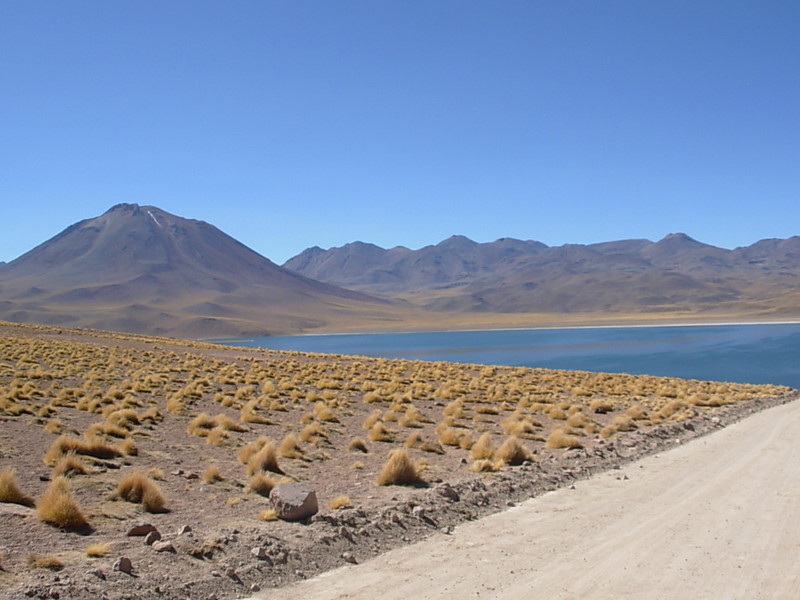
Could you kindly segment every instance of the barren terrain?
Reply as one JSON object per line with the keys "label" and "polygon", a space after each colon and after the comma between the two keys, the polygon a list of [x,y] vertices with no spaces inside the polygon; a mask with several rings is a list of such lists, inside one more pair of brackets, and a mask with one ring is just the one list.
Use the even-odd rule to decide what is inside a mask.
{"label": "barren terrain", "polygon": [[667,598],[739,598],[751,600],[800,597],[798,540],[800,535],[800,448],[795,441],[800,433],[800,405],[795,402],[760,413],[706,437],[522,503],[514,508],[456,528],[451,535],[436,535],[423,542],[386,553],[359,566],[348,566],[283,590],[254,597],[277,600],[296,598],[370,600],[377,594],[386,599],[425,598],[582,599],[633,598],[644,600]]}
{"label": "barren terrain", "polygon": [[[0,587],[2,598],[241,598],[265,589],[282,587],[345,564],[358,562],[501,510],[511,504],[571,484],[653,452],[719,428],[750,413],[795,399],[796,392],[788,388],[650,377],[273,352],[105,332],[0,324],[0,498]],[[316,491],[320,512],[299,522],[276,520],[268,489],[285,480],[306,482]],[[68,488],[85,525],[47,517],[55,484]],[[137,472],[158,491],[164,506],[120,492],[120,481]],[[397,475],[383,473],[390,454],[408,456],[409,485],[394,485]],[[146,521],[158,530],[161,542],[128,535],[133,526]],[[121,557],[131,560],[129,573],[113,569]],[[14,503],[8,502],[11,487],[22,492]]]}

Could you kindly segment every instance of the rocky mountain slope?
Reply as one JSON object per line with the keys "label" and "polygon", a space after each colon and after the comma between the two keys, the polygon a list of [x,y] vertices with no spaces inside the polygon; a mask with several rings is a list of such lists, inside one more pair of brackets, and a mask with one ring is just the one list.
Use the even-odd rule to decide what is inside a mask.
{"label": "rocky mountain slope", "polygon": [[387,249],[359,242],[327,250],[311,248],[286,262],[283,266],[318,280],[367,292],[405,298],[426,308],[443,311],[521,313],[628,312],[636,313],[680,311],[722,311],[746,314],[800,314],[800,238],[763,240],[747,247],[727,250],[698,242],[684,234],[670,234],[658,242],[636,239],[587,245],[571,244],[551,248],[539,242],[505,238],[489,243],[477,243],[462,236],[454,236],[438,244],[414,250],[402,247]]}
{"label": "rocky mountain slope", "polygon": [[390,308],[389,302],[310,279],[278,266],[206,222],[178,217],[153,206],[120,204],[98,217],[78,222],[24,255],[0,267],[0,320],[89,327],[145,333],[177,335],[240,335],[288,332],[325,323],[327,314],[350,315],[354,319]]}

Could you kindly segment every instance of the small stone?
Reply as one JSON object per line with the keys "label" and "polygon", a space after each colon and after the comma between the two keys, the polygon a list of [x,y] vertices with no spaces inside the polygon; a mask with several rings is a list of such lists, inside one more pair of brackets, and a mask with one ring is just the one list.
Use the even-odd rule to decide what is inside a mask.
{"label": "small stone", "polygon": [[122,572],[128,574],[132,574],[133,568],[132,563],[130,559],[126,557],[120,557],[113,563],[112,570]]}
{"label": "small stone", "polygon": [[348,552],[344,552],[341,556],[345,561],[345,562],[353,564],[358,564],[357,561],[355,557],[352,553]]}
{"label": "small stone", "polygon": [[250,585],[249,590],[251,592],[256,592],[260,591],[260,587],[258,584],[254,583]]}
{"label": "small stone", "polygon": [[47,482],[45,481],[50,481],[51,478],[49,473],[45,472],[39,474],[39,480],[42,481]]}
{"label": "small stone", "polygon": [[104,572],[100,569],[96,568],[86,571],[87,576],[88,575],[92,575],[102,580],[106,580],[106,576]]}
{"label": "small stone", "polygon": [[185,479],[190,480],[194,480],[199,479],[199,475],[197,473],[192,472],[184,474]]}
{"label": "small stone", "polygon": [[238,576],[236,571],[235,568],[231,567],[226,570],[226,575],[232,579],[236,579]]}
{"label": "small stone", "polygon": [[153,530],[146,535],[143,542],[147,545],[152,545],[156,542],[160,540],[162,536],[157,530]]}
{"label": "small stone", "polygon": [[263,547],[255,547],[251,549],[251,554],[257,558],[258,559],[263,560],[265,559],[269,556]]}
{"label": "small stone", "polygon": [[173,545],[168,541],[157,541],[152,544],[154,552],[168,552],[175,553],[176,551]]}
{"label": "small stone", "polygon": [[300,482],[277,484],[272,490],[269,497],[278,517],[283,520],[294,521],[302,520],[314,515],[319,511],[316,493],[308,484]]}
{"label": "small stone", "polygon": [[186,525],[182,526],[178,533],[178,535],[183,535],[192,532],[192,527],[189,525]]}
{"label": "small stone", "polygon": [[157,529],[152,524],[148,523],[138,523],[131,528],[127,533],[127,536],[132,537],[137,537],[146,536],[152,532],[157,532]]}
{"label": "small stone", "polygon": [[460,500],[460,496],[456,490],[448,484],[442,484],[436,488],[437,493],[446,498],[454,502],[458,502]]}
{"label": "small stone", "polygon": [[210,573],[212,577],[221,577],[222,575],[222,573],[220,571],[216,570],[212,570]]}

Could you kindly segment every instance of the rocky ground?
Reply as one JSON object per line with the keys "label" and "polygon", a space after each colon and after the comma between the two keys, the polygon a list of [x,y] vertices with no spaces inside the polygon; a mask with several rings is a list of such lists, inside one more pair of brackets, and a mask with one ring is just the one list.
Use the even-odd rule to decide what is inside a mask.
{"label": "rocky ground", "polygon": [[[21,489],[38,499],[54,474],[42,457],[59,435],[85,436],[95,423],[108,423],[113,411],[133,407],[142,417],[129,433],[137,452],[101,460],[86,460],[87,473],[69,479],[76,499],[86,514],[90,526],[79,530],[59,529],[40,520],[34,507],[0,502],[0,598],[211,599],[238,598],[303,579],[347,563],[361,562],[386,550],[433,535],[447,534],[457,524],[493,513],[524,500],[710,432],[764,408],[795,400],[797,391],[771,386],[709,388],[699,381],[685,384],[701,390],[668,418],[664,407],[675,401],[678,382],[658,379],[664,396],[641,387],[641,378],[625,378],[630,392],[615,388],[610,411],[590,412],[590,402],[602,396],[589,385],[596,379],[514,369],[438,365],[252,351],[185,342],[64,330],[2,326],[5,345],[0,374],[5,399],[0,417],[0,469],[11,466]],[[442,423],[476,434],[488,431],[500,441],[503,418],[521,408],[536,416],[534,430],[520,438],[532,452],[529,460],[490,472],[473,472],[469,444],[435,444],[441,452],[427,452],[408,444],[422,477],[415,485],[378,486],[374,483],[389,450],[403,446],[408,432],[433,442]],[[263,520],[258,516],[274,505],[269,498],[253,492],[236,452],[262,434],[275,440],[315,422],[326,427],[325,436],[302,441],[303,458],[279,458],[287,480],[299,481],[314,489],[320,511],[300,521]],[[112,498],[121,474],[137,470],[148,471],[167,499],[166,512],[147,512],[139,505]],[[201,411],[239,417],[251,398],[252,393],[267,423],[239,421],[245,430],[228,432],[213,443],[186,431]],[[580,442],[572,447],[549,447],[547,433],[567,420],[554,412],[557,401],[581,407],[595,425],[570,429]],[[392,436],[387,442],[368,439],[362,422],[378,408]],[[391,414],[410,404],[431,418],[405,427]],[[616,414],[628,414],[633,406],[645,412],[630,428],[605,431]],[[321,419],[320,402],[338,414],[336,422]],[[549,397],[533,388],[553,374],[559,384],[548,381]],[[708,393],[735,396],[736,402],[709,402]],[[360,437],[368,452],[348,450],[348,441]],[[160,418],[149,421],[142,416],[152,404],[158,407]],[[210,384],[193,395],[186,388],[205,378]],[[223,479],[207,482],[206,471],[213,464]],[[348,496],[343,508],[331,508],[334,497]],[[459,378],[462,385],[443,390],[442,382]],[[107,399],[95,406],[72,397]],[[596,385],[619,386],[619,381],[605,378]],[[64,389],[83,389],[85,394],[60,394]],[[413,399],[401,400],[405,389],[414,389]],[[491,399],[501,384],[503,401]]]}

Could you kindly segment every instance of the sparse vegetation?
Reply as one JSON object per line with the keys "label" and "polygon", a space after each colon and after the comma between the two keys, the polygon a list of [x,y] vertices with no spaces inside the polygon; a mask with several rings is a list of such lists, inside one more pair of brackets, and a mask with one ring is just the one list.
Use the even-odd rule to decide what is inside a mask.
{"label": "sparse vegetation", "polygon": [[37,515],[43,521],[55,526],[67,529],[79,529],[87,526],[88,522],[83,512],[73,497],[71,489],[66,479],[62,477],[57,477],[50,483],[36,505]]}
{"label": "sparse vegetation", "polygon": [[120,480],[114,493],[114,497],[133,503],[140,504],[148,512],[156,513],[165,511],[166,501],[162,493],[157,484],[143,473],[139,471],[134,471],[123,476]]}
{"label": "sparse vegetation", "polygon": [[13,468],[8,467],[0,471],[0,502],[12,503],[30,507],[35,505],[33,498],[24,493],[18,486]]}
{"label": "sparse vegetation", "polygon": [[416,485],[422,482],[417,469],[408,452],[405,448],[399,448],[389,452],[388,459],[381,470],[376,481],[377,485],[381,486],[394,485]]}
{"label": "sparse vegetation", "polygon": [[[459,365],[223,348],[206,344],[92,332],[60,336],[45,328],[43,337],[23,327],[6,326],[0,340],[0,421],[12,423],[0,441],[0,499],[22,495],[19,504],[33,504],[26,492],[40,496],[43,486],[35,476],[47,472],[73,506],[44,519],[45,494],[37,507],[40,518],[61,528],[82,527],[88,520],[101,530],[110,519],[129,516],[140,508],[110,502],[109,495],[163,511],[165,490],[176,515],[199,502],[221,520],[273,519],[274,513],[258,514],[282,473],[313,485],[332,511],[348,505],[335,494],[346,488],[349,503],[363,509],[405,492],[372,486],[422,485],[455,477],[499,481],[496,472],[542,456],[542,470],[585,454],[568,450],[584,446],[590,453],[600,440],[684,422],[696,415],[715,415],[727,405],[787,394],[788,388],[514,367]],[[162,494],[160,504],[142,500],[150,483]],[[18,431],[31,432],[30,441],[14,437]],[[140,484],[120,480],[134,472]],[[20,490],[10,468],[14,467],[25,491]],[[48,552],[41,545],[30,551]]]}

